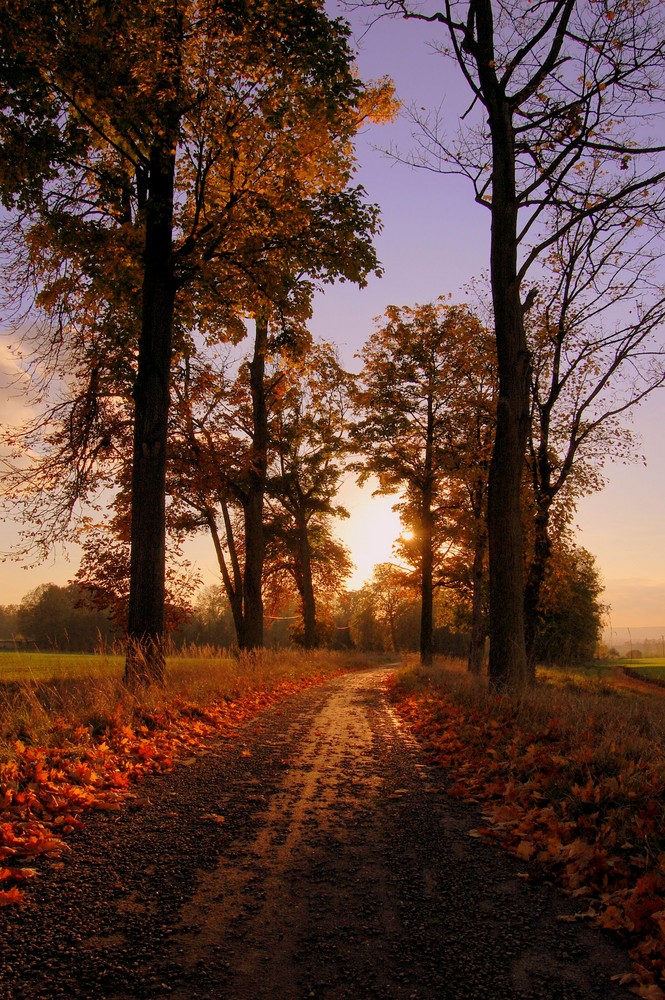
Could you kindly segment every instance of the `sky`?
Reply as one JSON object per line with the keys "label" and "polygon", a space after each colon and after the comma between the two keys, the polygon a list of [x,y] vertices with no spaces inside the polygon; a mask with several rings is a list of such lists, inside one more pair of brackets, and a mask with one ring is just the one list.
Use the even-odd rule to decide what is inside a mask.
{"label": "sky", "polygon": [[[468,181],[409,167],[384,152],[394,148],[406,156],[414,147],[410,123],[404,114],[392,125],[368,128],[358,137],[358,182],[366,188],[368,198],[381,207],[383,228],[376,245],[384,276],[371,278],[364,290],[347,283],[330,287],[315,296],[312,333],[337,344],[345,367],[358,371],[357,353],[374,330],[374,321],[389,304],[414,306],[450,293],[455,301],[465,301],[464,286],[475,281],[487,270],[489,251],[489,218],[487,210],[476,205]],[[665,492],[665,392],[652,396],[635,415],[632,427],[640,435],[646,464],[606,465],[607,487],[601,492],[580,502],[577,515],[578,541],[594,554],[605,586],[604,601],[611,606],[609,625],[617,636],[628,627],[653,629],[655,635],[665,631],[665,531],[661,514]],[[360,74],[364,80],[390,76],[405,107],[438,109],[452,131],[466,106],[466,92],[453,65],[429,46],[437,34],[434,26],[383,18],[366,29],[362,14],[350,14],[331,1],[329,11],[351,18]],[[349,585],[359,587],[377,562],[390,560],[393,541],[401,531],[389,497],[372,497],[371,487],[360,491],[350,475],[344,482],[340,499],[350,511],[350,519],[338,523],[338,535],[350,546],[357,569]],[[47,564],[27,570],[7,562],[0,566],[0,604],[14,603],[41,582],[64,583],[74,575],[77,557],[75,550],[67,563],[60,551]],[[208,538],[201,538],[190,550],[206,584],[217,582],[214,554]],[[15,412],[21,400],[0,398],[0,420]],[[0,549],[6,549],[13,531],[10,524],[0,528]],[[0,349],[0,370],[8,371],[12,363]]]}
{"label": "sky", "polygon": [[[354,354],[371,333],[374,319],[390,304],[407,305],[431,301],[441,294],[451,293],[456,301],[464,301],[464,287],[487,271],[489,256],[489,222],[487,210],[475,204],[468,181],[409,167],[380,151],[397,147],[403,155],[415,148],[411,123],[403,115],[397,123],[361,136],[359,180],[382,209],[383,231],[377,243],[385,275],[361,291],[346,285],[326,292],[315,303],[313,330],[341,345],[344,360],[351,366]],[[604,468],[607,484],[603,491],[580,501],[576,519],[578,542],[594,554],[605,586],[604,602],[612,606],[607,625],[622,641],[627,627],[665,631],[665,526],[662,513],[665,490],[665,390],[660,390],[634,412],[631,427],[639,436],[646,463],[616,464],[608,460]],[[363,31],[358,14],[353,17],[359,65],[363,79],[391,75],[405,107],[437,109],[453,131],[458,113],[465,110],[466,92],[452,64],[431,48],[437,28],[412,22],[405,23],[386,18]],[[369,502],[347,483],[346,495],[353,517],[340,525],[340,534],[351,547],[358,569],[352,583],[359,583],[377,560],[378,525],[390,512],[390,501],[382,496]],[[390,545],[386,545],[384,558],[390,558]],[[399,523],[394,520],[395,535],[399,534]]]}

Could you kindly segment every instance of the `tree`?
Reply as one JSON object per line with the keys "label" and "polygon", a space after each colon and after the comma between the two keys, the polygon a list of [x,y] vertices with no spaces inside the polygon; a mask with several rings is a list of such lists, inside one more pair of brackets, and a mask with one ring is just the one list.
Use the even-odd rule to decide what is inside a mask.
{"label": "tree", "polygon": [[376,225],[375,211],[362,205],[361,192],[348,186],[352,165],[350,139],[368,109],[360,107],[364,89],[352,72],[346,28],[325,16],[318,0],[274,4],[251,0],[240,13],[236,3],[143,0],[112,6],[102,0],[50,4],[29,0],[18,8],[6,1],[0,9],[4,114],[0,123],[6,164],[32,154],[23,171],[10,166],[3,176],[3,203],[16,214],[7,239],[19,250],[14,284],[25,292],[36,275],[38,305],[47,313],[46,346],[37,345],[55,363],[72,327],[84,338],[90,373],[106,358],[130,353],[133,403],[132,512],[127,677],[131,683],[161,679],[165,559],[165,475],[172,357],[187,330],[215,340],[237,330],[240,315],[251,315],[263,327],[270,313],[286,318],[306,308],[315,278],[341,274],[358,281],[377,263],[367,240]]}
{"label": "tree", "polygon": [[589,663],[593,658],[601,635],[606,608],[599,600],[603,589],[592,555],[585,549],[561,541],[553,547],[544,583],[540,614],[541,619],[536,642],[536,656],[540,662],[565,666],[577,663]]}
{"label": "tree", "polygon": [[114,631],[108,616],[87,606],[85,590],[73,583],[63,587],[52,584],[42,584],[24,597],[17,611],[17,625],[24,637],[35,643],[42,650],[93,652],[114,637]]}
{"label": "tree", "polygon": [[0,637],[4,640],[14,639],[17,635],[19,631],[17,620],[18,607],[15,605],[8,605],[4,606],[0,606]]}
{"label": "tree", "polygon": [[[78,540],[82,550],[81,562],[73,581],[84,592],[86,606],[98,609],[108,614],[119,634],[125,634],[127,629],[128,599],[130,584],[130,517],[127,487],[118,491],[111,511],[106,511],[102,521],[85,520],[78,533]],[[166,633],[173,634],[192,616],[192,597],[200,582],[196,571],[181,553],[182,538],[173,528],[173,518],[167,508],[166,517],[167,528],[166,547],[167,555],[165,581],[164,628]],[[125,470],[125,483],[128,483],[129,461]]]}
{"label": "tree", "polygon": [[372,473],[378,475],[381,492],[405,491],[400,507],[404,521],[413,529],[413,540],[409,546],[417,553],[421,596],[421,661],[430,664],[433,653],[433,604],[436,548],[450,535],[443,526],[449,509],[447,494],[449,483],[464,470],[470,485],[482,469],[483,456],[476,446],[478,427],[492,424],[492,380],[485,377],[492,364],[487,352],[488,337],[481,324],[465,306],[452,306],[440,298],[436,303],[412,308],[388,307],[385,323],[362,351],[364,366],[356,404],[361,416],[354,430],[355,447],[368,458],[361,470],[361,481]]}
{"label": "tree", "polygon": [[656,335],[665,318],[665,302],[659,297],[650,303],[641,298],[632,312],[611,316],[618,302],[626,303],[633,288],[625,281],[616,281],[611,295],[595,275],[592,286],[578,263],[575,244],[568,240],[556,281],[540,286],[527,330],[532,357],[532,415],[527,454],[527,471],[533,506],[533,538],[525,589],[525,614],[527,649],[530,671],[535,671],[541,596],[552,552],[551,521],[556,517],[558,533],[572,518],[577,497],[603,488],[602,465],[609,458],[632,461],[637,446],[625,422],[633,408],[665,382],[665,352]]}
{"label": "tree", "polygon": [[194,645],[200,647],[213,647],[218,650],[226,649],[232,646],[234,639],[234,628],[229,604],[223,586],[209,586],[199,593],[194,602],[193,614],[181,626],[173,638],[177,645]]}
{"label": "tree", "polygon": [[266,527],[267,542],[264,572],[264,596],[274,615],[292,608],[296,610],[290,636],[303,648],[314,648],[328,643],[333,622],[332,612],[353,569],[353,563],[347,546],[333,536],[328,517],[312,515],[308,520],[303,533],[293,518],[284,511],[277,511],[269,517]]}
{"label": "tree", "polygon": [[292,365],[284,371],[270,431],[272,455],[269,468],[268,491],[271,503],[271,518],[268,529],[274,540],[280,542],[283,553],[282,565],[293,577],[301,603],[303,632],[302,643],[307,649],[316,646],[318,634],[315,583],[315,576],[327,583],[327,589],[338,590],[351,571],[351,562],[346,548],[332,537],[331,522],[334,517],[348,517],[348,512],[335,501],[344,469],[350,406],[350,378],[341,368],[334,350],[329,344],[317,344],[310,349],[298,365]]}
{"label": "tree", "polygon": [[[658,336],[665,317],[665,300],[657,284],[656,261],[646,244],[636,258],[633,235],[614,208],[572,228],[548,256],[546,276],[535,288],[534,302],[526,321],[526,333],[531,359],[531,413],[523,503],[526,545],[525,623],[529,673],[535,679],[539,603],[555,538],[570,527],[578,498],[604,487],[603,465],[608,459],[634,460],[638,445],[626,424],[633,409],[665,382],[665,352]],[[472,286],[480,314],[490,313],[479,282]],[[603,267],[598,268],[601,249]]]}
{"label": "tree", "polygon": [[[173,412],[172,448],[169,490],[174,499],[176,523],[184,533],[205,528],[211,535],[223,584],[232,613],[239,650],[263,644],[263,608],[261,589],[264,551],[263,499],[267,472],[267,420],[275,383],[266,383],[265,360],[267,333],[264,327],[257,327],[252,358],[235,365],[227,358],[184,357],[174,379],[176,403]],[[253,533],[250,543],[248,559],[246,537]]]}
{"label": "tree", "polygon": [[394,653],[398,653],[400,648],[399,623],[406,610],[414,603],[414,590],[404,570],[390,563],[382,563],[374,567],[372,578],[361,591],[366,603],[373,607],[375,620],[388,629],[391,649]]}
{"label": "tree", "polygon": [[491,233],[490,272],[499,376],[497,427],[490,474],[488,512],[490,571],[490,679],[494,689],[518,689],[529,680],[524,633],[524,556],[520,504],[523,466],[529,426],[530,363],[524,321],[534,298],[522,292],[527,275],[538,268],[549,248],[579,223],[614,207],[627,225],[646,224],[660,231],[663,202],[663,147],[647,135],[662,106],[665,50],[662,38],[662,12],[659,0],[545,0],[541,4],[522,0],[508,5],[494,0],[445,0],[442,9],[426,15],[406,0],[367,0],[350,6],[382,7],[403,17],[439,24],[447,34],[448,47],[440,47],[456,61],[473,97],[456,143],[445,138],[435,117],[416,114],[422,148],[413,160],[422,167],[466,176],[473,185],[476,201],[489,209]]}

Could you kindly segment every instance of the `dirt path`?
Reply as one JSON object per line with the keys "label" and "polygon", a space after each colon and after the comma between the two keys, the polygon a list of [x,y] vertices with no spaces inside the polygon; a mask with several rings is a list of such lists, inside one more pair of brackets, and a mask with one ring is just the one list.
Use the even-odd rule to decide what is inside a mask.
{"label": "dirt path", "polygon": [[579,924],[559,921],[572,907],[551,889],[519,880],[522,864],[467,834],[479,819],[473,808],[448,799],[441,791],[446,774],[427,767],[418,748],[392,717],[381,692],[381,670],[339,678],[323,688],[311,689],[241,728],[239,739],[212,743],[207,753],[181,763],[172,774],[149,779],[141,786],[145,804],[124,814],[91,818],[66,864],[36,886],[35,905],[22,914],[0,911],[0,997],[7,1000],[45,998],[163,998],[239,1000],[343,1000],[409,1000],[604,1000],[630,996],[611,982],[611,975],[625,970],[625,960],[599,934]]}
{"label": "dirt path", "polygon": [[612,669],[612,679],[613,683],[617,688],[630,691],[636,693],[661,698],[665,697],[665,686],[642,677],[627,673],[622,666],[615,665]]}

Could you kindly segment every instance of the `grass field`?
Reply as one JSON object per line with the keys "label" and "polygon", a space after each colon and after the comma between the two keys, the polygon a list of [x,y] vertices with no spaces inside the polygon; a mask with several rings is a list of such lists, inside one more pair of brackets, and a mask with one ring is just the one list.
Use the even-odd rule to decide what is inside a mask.
{"label": "grass field", "polygon": [[665,681],[665,658],[659,657],[657,658],[644,658],[637,660],[633,660],[625,659],[616,661],[621,665],[629,668],[634,671],[639,675],[649,678]]}
{"label": "grass field", "polygon": [[[360,665],[366,665],[376,657],[364,654],[337,653],[319,650],[307,651],[299,649],[268,650],[236,656],[229,651],[195,647],[177,655],[167,656],[167,689],[176,689],[179,694],[184,688],[205,686],[219,693],[227,693],[238,685],[244,688],[249,680],[254,684],[265,684],[275,680],[302,678]],[[74,681],[85,683],[99,681],[121,681],[124,673],[124,656],[120,654],[91,654],[20,652],[0,652],[0,684],[31,682],[39,684],[51,682]]]}
{"label": "grass field", "polygon": [[0,682],[21,681],[40,681],[69,678],[98,677],[121,677],[123,668],[123,660],[122,656],[88,654],[21,652],[10,651],[0,653]]}

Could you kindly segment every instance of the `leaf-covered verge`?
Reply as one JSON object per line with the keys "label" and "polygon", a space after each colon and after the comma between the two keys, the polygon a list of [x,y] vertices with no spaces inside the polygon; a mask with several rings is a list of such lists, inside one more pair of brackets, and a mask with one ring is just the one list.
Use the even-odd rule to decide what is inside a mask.
{"label": "leaf-covered verge", "polygon": [[25,883],[54,866],[61,866],[69,848],[67,836],[83,826],[83,816],[93,810],[117,811],[142,804],[137,784],[145,774],[170,770],[178,759],[189,757],[212,736],[232,738],[238,735],[238,726],[253,715],[303,689],[349,669],[368,665],[368,657],[315,652],[255,653],[238,659],[185,659],[179,670],[173,668],[168,689],[143,692],[138,698],[130,696],[118,679],[97,676],[0,685],[0,908],[27,902]]}
{"label": "leaf-covered verge", "polygon": [[471,835],[498,843],[525,861],[524,878],[554,880],[579,902],[579,916],[615,933],[628,949],[633,966],[632,988],[638,995],[653,1000],[665,997],[665,699],[655,696],[650,699],[621,693],[607,679],[556,678],[543,674],[536,689],[517,699],[491,696],[448,663],[447,668],[406,668],[390,681],[390,694],[397,710],[428,750],[431,761],[446,769],[447,793],[481,805],[484,821]]}

